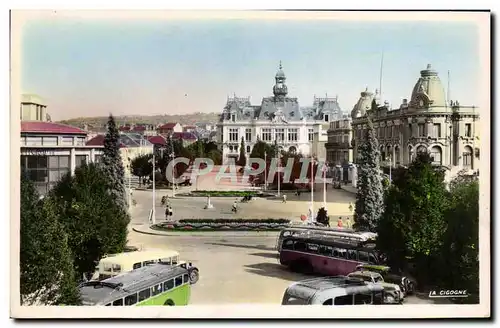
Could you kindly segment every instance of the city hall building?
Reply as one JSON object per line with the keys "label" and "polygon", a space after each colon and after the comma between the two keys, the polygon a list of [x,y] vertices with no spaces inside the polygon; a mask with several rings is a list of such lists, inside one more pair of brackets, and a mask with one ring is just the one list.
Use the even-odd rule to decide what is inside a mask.
{"label": "city hall building", "polygon": [[342,117],[342,111],[336,97],[314,98],[313,106],[307,107],[300,107],[297,98],[289,97],[285,74],[280,63],[279,69],[275,76],[275,84],[273,88],[273,96],[263,98],[260,105],[252,105],[249,97],[229,97],[217,125],[217,140],[223,155],[223,162],[227,162],[228,158],[238,158],[242,137],[245,142],[245,154],[249,156],[255,143],[260,140],[270,144],[277,142],[280,148],[286,151],[301,153],[306,156],[311,155],[317,157],[321,160],[325,160],[326,154],[324,145],[327,139],[326,129],[330,122]]}

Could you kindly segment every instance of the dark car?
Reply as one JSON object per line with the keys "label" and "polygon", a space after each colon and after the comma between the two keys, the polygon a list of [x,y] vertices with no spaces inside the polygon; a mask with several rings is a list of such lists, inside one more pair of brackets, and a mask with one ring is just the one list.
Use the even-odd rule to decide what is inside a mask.
{"label": "dark car", "polygon": [[414,293],[416,288],[416,280],[412,277],[407,274],[400,271],[395,270],[388,266],[378,265],[363,264],[357,266],[356,271],[370,271],[380,273],[386,282],[397,284],[401,287],[401,289],[406,295],[410,295]]}

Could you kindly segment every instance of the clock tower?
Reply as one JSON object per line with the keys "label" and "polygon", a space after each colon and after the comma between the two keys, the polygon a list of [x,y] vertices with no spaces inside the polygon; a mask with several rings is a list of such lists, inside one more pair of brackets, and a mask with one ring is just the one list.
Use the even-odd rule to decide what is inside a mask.
{"label": "clock tower", "polygon": [[287,94],[288,94],[288,90],[286,84],[285,85],[286,79],[286,78],[285,74],[282,69],[282,64],[280,60],[279,69],[275,76],[275,84],[273,88],[273,92],[274,94],[275,100],[278,100],[283,101]]}

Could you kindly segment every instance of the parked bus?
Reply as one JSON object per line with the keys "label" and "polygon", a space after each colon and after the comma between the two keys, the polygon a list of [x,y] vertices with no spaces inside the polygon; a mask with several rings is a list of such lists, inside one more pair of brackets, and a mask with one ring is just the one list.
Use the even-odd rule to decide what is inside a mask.
{"label": "parked bus", "polygon": [[379,258],[374,249],[375,244],[368,244],[363,242],[333,239],[327,236],[320,236],[304,237],[300,236],[292,236],[284,239],[279,259],[281,264],[289,267],[294,271],[312,273],[312,272],[327,275],[346,275],[356,270],[356,267],[361,264],[379,264]]}
{"label": "parked bus", "polygon": [[188,270],[190,279],[192,284],[196,283],[199,278],[199,270],[190,263],[179,260],[179,252],[172,250],[145,250],[143,251],[136,251],[109,255],[105,258],[101,259],[91,280],[102,280],[113,277],[122,273],[131,271],[142,267],[149,264],[160,262],[174,266],[180,266]]}
{"label": "parked bus", "polygon": [[356,232],[352,229],[334,228],[317,227],[305,226],[291,226],[293,227],[286,228],[280,231],[277,242],[276,247],[277,251],[280,252],[282,247],[283,239],[290,236],[302,236],[309,237],[321,235],[330,236],[335,239],[345,240],[360,241],[364,242],[376,239],[377,235],[376,233],[368,232]]}
{"label": "parked bus", "polygon": [[355,305],[378,304],[385,304],[387,300],[384,287],[378,284],[366,283],[363,280],[350,278],[343,276],[329,277],[315,278],[301,281],[291,284],[285,291],[282,301],[282,305]]}
{"label": "parked bus", "polygon": [[91,281],[83,283],[79,287],[82,303],[83,305],[92,306],[98,305],[103,306],[131,306],[154,305],[186,305],[189,303],[191,288],[187,269],[177,266],[172,266],[159,262],[161,263],[150,264],[135,270],[130,271],[102,281]]}

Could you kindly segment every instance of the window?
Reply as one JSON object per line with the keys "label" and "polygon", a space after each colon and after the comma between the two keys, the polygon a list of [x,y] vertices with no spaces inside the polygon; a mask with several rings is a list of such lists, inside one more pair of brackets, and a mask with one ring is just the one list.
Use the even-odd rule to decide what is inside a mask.
{"label": "window", "polygon": [[340,258],[346,258],[347,253],[346,249],[345,249],[334,247],[333,250],[333,257]]}
{"label": "window", "polygon": [[42,143],[42,137],[29,137],[29,135],[26,139],[26,145],[31,146],[41,145]]}
{"label": "window", "polygon": [[466,123],[465,126],[465,136],[467,137],[471,137],[472,133],[471,129],[471,125],[470,123]]}
{"label": "window", "polygon": [[372,304],[372,295],[370,294],[355,294],[354,297],[354,304],[357,305]]}
{"label": "window", "polygon": [[239,140],[238,135],[238,129],[236,128],[229,128],[229,141],[237,141]]}
{"label": "window", "polygon": [[76,145],[79,146],[84,146],[85,144],[85,138],[83,137],[80,137],[76,138]]}
{"label": "window", "polygon": [[171,258],[163,258],[158,261],[164,263],[165,263],[169,265],[170,265],[171,261]]}
{"label": "window", "polygon": [[235,114],[231,114],[231,121],[234,122],[235,122],[236,118],[236,115]]}
{"label": "window", "polygon": [[162,293],[162,284],[157,284],[159,285],[156,285],[151,288],[152,292],[151,291],[152,296],[158,295],[158,294]]}
{"label": "window", "polygon": [[121,266],[118,264],[112,264],[112,268],[113,272],[120,272],[121,270]]}
{"label": "window", "polygon": [[252,129],[248,128],[245,131],[245,141],[250,142],[252,139]]}
{"label": "window", "polygon": [[312,128],[308,129],[308,139],[310,142],[314,141],[314,129],[310,129]]}
{"label": "window", "polygon": [[437,146],[435,146],[431,148],[431,150],[430,155],[432,159],[432,164],[437,165],[441,165],[442,163],[442,156],[441,148]]}
{"label": "window", "polygon": [[57,146],[58,138],[56,137],[43,137],[43,145],[46,146]]}
{"label": "window", "polygon": [[138,293],[138,301],[140,302],[144,300],[149,298],[151,295],[151,289],[149,288],[143,290]]}
{"label": "window", "polygon": [[324,120],[325,122],[329,122],[329,115],[327,114],[324,115]]}
{"label": "window", "polygon": [[104,306],[111,306],[111,303],[109,303]]}
{"label": "window", "polygon": [[298,140],[298,129],[294,129],[296,128],[292,129],[289,129],[288,132],[288,141],[293,142],[299,141]]}
{"label": "window", "polygon": [[317,253],[319,248],[320,247],[316,244],[307,244],[307,251],[311,253]]}
{"label": "window", "polygon": [[348,249],[350,250],[347,250],[348,259],[353,260],[358,260],[358,256],[357,251],[353,249]]}
{"label": "window", "polygon": [[328,256],[332,256],[333,251],[333,247],[324,245],[320,245],[319,250],[318,248],[318,253],[321,255]]}
{"label": "window", "polygon": [[285,141],[285,136],[284,129],[280,128],[279,128],[275,130],[275,137],[278,142],[283,141]]}
{"label": "window", "polygon": [[335,297],[334,301],[334,305],[353,305],[353,295],[343,295],[345,296],[341,296]]}
{"label": "window", "polygon": [[263,128],[262,131],[262,141],[263,141],[267,142],[272,141],[272,130],[269,128]]}
{"label": "window", "polygon": [[73,139],[75,138],[71,137],[62,137],[62,142],[61,144],[65,146],[72,146],[73,144]]}
{"label": "window", "polygon": [[246,148],[246,152],[249,153],[251,152],[250,146],[247,145]]}
{"label": "window", "polygon": [[282,249],[287,249],[292,250],[294,245],[294,241],[292,240],[285,240],[282,245]]}
{"label": "window", "polygon": [[369,256],[368,263],[373,264],[378,264],[378,261],[375,255],[371,253],[369,253]]}
{"label": "window", "polygon": [[177,265],[178,263],[178,256],[174,256],[173,258],[172,256],[172,265]]}
{"label": "window", "polygon": [[133,305],[137,303],[137,293],[135,293],[126,297],[125,298],[125,306],[128,306]]}
{"label": "window", "polygon": [[189,276],[188,274],[184,274],[183,277],[183,283],[189,283],[190,279],[189,281]]}
{"label": "window", "polygon": [[409,131],[409,136],[412,137],[413,135],[412,124],[410,124],[408,125]]}
{"label": "window", "polygon": [[297,251],[302,251],[302,252],[306,251],[307,247],[306,243],[298,241],[298,242],[295,243],[294,249]]}
{"label": "window", "polygon": [[368,262],[369,258],[369,253],[364,251],[360,251],[358,252],[359,260],[359,261],[366,262]]}
{"label": "window", "polygon": [[323,303],[322,305],[333,305],[333,299],[329,299],[324,302]]}
{"label": "window", "polygon": [[166,291],[171,289],[174,288],[174,280],[172,279],[169,280],[163,283],[163,290]]}
{"label": "window", "polygon": [[182,276],[178,276],[180,277],[176,277],[175,280],[175,287],[177,287],[183,284],[183,280]]}
{"label": "window", "polygon": [[465,148],[464,146],[463,159],[463,166],[468,168],[472,166],[472,151],[471,147],[467,146]]}
{"label": "window", "polygon": [[142,264],[140,263],[135,263],[133,266],[133,268],[134,270],[142,267]]}
{"label": "window", "polygon": [[434,125],[433,123],[434,131],[434,137],[437,138],[441,138],[441,124],[439,123],[435,123]]}
{"label": "window", "polygon": [[391,126],[391,137],[395,137],[395,126]]}
{"label": "window", "polygon": [[87,163],[87,156],[85,155],[76,155],[75,158],[75,167],[80,167],[85,164]]}
{"label": "window", "polygon": [[426,124],[420,123],[418,125],[418,136],[421,137],[425,137],[425,125]]}
{"label": "window", "polygon": [[119,299],[117,300],[116,300],[112,303],[114,307],[115,306],[123,306],[123,299]]}

